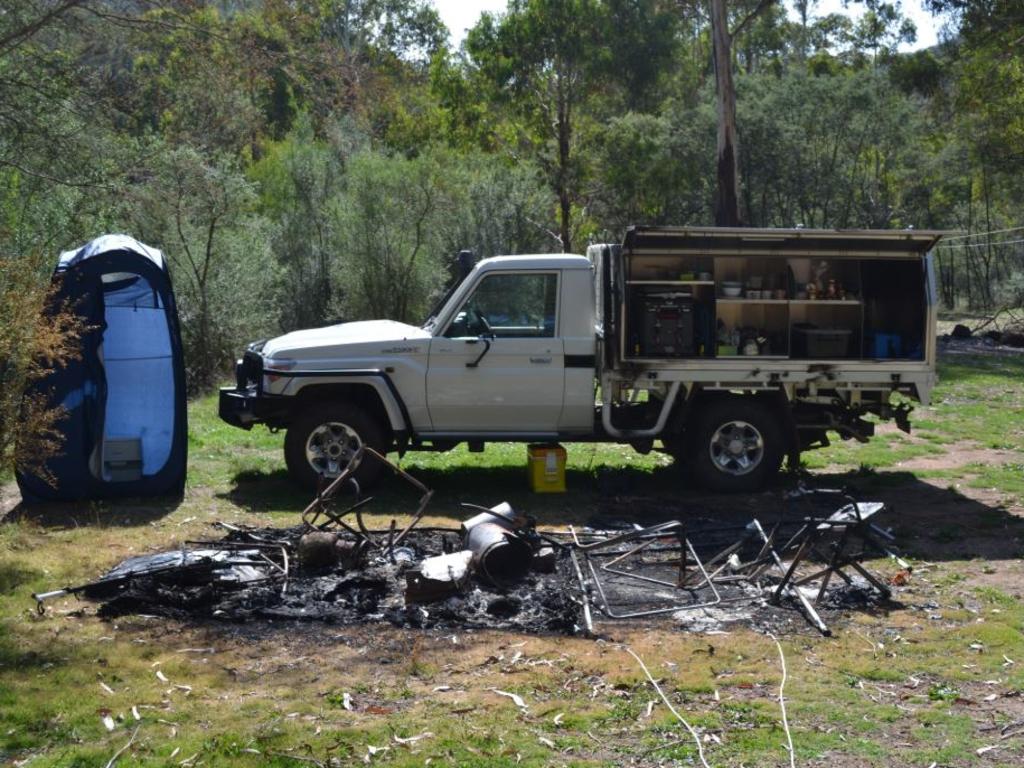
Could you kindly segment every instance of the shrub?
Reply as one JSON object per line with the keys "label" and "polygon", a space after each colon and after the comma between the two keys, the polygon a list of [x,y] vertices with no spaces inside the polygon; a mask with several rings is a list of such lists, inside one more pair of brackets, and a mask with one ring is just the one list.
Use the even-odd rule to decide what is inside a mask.
{"label": "shrub", "polygon": [[40,276],[31,258],[0,255],[0,475],[9,473],[16,465],[28,469],[51,481],[44,463],[60,452],[63,442],[59,425],[64,409],[50,407],[45,393],[25,394],[32,385],[40,380],[54,367],[62,367],[79,356],[78,341],[84,329],[81,319],[66,302],[53,307],[57,299],[54,291]]}

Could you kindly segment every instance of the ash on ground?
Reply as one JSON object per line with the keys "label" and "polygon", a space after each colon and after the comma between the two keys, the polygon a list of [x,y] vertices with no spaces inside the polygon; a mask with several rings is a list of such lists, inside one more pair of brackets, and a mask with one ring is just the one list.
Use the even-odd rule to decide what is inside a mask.
{"label": "ash on ground", "polygon": [[[357,513],[358,531],[336,515],[318,527],[310,523],[287,529],[223,527],[229,532],[217,541],[186,542],[181,549],[128,559],[93,583],[35,596],[41,608],[45,599],[73,592],[102,602],[100,616],[144,614],[177,618],[231,621],[320,621],[348,624],[386,623],[409,628],[490,628],[534,633],[601,634],[614,622],[668,622],[687,630],[709,632],[740,624],[786,632],[803,626],[830,635],[830,622],[851,610],[874,610],[890,600],[893,586],[909,580],[911,567],[889,548],[894,537],[873,522],[884,504],[858,501],[845,491],[801,488],[786,495],[787,511],[769,524],[754,517],[744,524],[687,516],[641,527],[637,524],[543,533],[536,530],[533,521],[504,504],[478,510],[457,529],[413,527],[402,530],[368,531]],[[889,582],[864,568],[863,561],[883,555],[903,569]]]}
{"label": "ash on ground", "polygon": [[[291,562],[287,580],[269,562],[258,568],[248,561],[259,562],[264,553],[272,560],[276,545],[295,553],[308,528],[301,526],[287,529],[249,529],[231,532],[220,542],[205,542],[203,552],[219,552],[222,546],[235,554],[234,563],[225,567],[169,568],[119,581],[117,568],[84,592],[87,597],[103,601],[99,613],[106,618],[135,613],[183,619],[214,619],[227,621],[274,620],[305,620],[350,624],[384,622],[401,627],[461,627],[500,628],[527,632],[571,634],[580,630],[579,606],[564,555],[556,557],[553,573],[528,572],[515,584],[500,588],[471,575],[459,592],[427,603],[406,601],[407,576],[423,559],[460,550],[460,531],[412,530],[392,555],[369,553],[359,568],[348,570],[338,567],[314,568]],[[338,536],[340,541],[355,543],[355,537]],[[136,571],[146,563],[133,562]]]}

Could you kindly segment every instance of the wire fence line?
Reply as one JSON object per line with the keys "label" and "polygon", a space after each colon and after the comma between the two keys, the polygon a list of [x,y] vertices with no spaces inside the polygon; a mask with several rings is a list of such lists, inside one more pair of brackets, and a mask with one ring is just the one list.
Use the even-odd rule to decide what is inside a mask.
{"label": "wire fence line", "polygon": [[946,249],[953,250],[971,248],[986,248],[996,246],[1003,246],[1024,243],[1024,238],[1019,239],[1007,240],[1001,240],[992,242],[972,243],[960,243],[952,245],[946,245],[943,241],[943,245]]}
{"label": "wire fence line", "polygon": [[[1004,308],[1024,307],[1024,238],[1006,237],[1006,233],[1024,231],[1024,226],[965,235],[941,241],[935,250],[939,296],[944,308],[988,312]],[[948,240],[967,241],[950,244]],[[994,239],[993,235],[1004,235]]]}
{"label": "wire fence line", "polygon": [[978,232],[961,234],[948,236],[943,238],[943,242],[947,242],[956,240],[987,236],[995,234],[1001,234],[1013,232],[1024,231],[1024,226],[1019,226],[982,232]]}

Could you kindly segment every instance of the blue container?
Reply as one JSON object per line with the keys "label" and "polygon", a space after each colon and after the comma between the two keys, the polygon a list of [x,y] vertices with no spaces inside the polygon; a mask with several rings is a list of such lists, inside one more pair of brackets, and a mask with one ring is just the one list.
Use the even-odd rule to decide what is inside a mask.
{"label": "blue container", "polygon": [[871,349],[872,357],[877,359],[892,358],[898,358],[902,356],[902,339],[900,335],[887,333],[876,333],[873,337],[873,343]]}

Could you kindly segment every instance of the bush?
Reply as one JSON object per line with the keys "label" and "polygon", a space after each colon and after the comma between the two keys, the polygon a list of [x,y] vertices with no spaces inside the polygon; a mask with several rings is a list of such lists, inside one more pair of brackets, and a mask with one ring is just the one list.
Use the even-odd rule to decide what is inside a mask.
{"label": "bush", "polygon": [[[59,453],[64,442],[59,423],[64,413],[63,409],[49,407],[45,393],[24,394],[32,385],[40,380],[53,368],[61,368],[78,356],[78,341],[85,327],[71,307],[65,304],[54,308],[55,293],[39,276],[38,259],[0,254],[0,475],[10,473],[16,465],[28,469],[51,482],[45,462]],[[42,313],[49,303],[52,312]]]}

